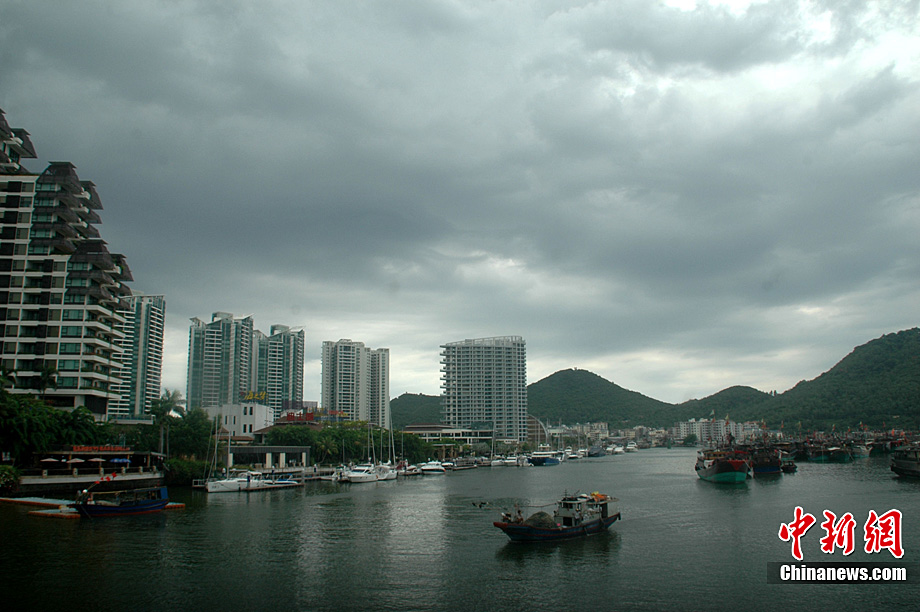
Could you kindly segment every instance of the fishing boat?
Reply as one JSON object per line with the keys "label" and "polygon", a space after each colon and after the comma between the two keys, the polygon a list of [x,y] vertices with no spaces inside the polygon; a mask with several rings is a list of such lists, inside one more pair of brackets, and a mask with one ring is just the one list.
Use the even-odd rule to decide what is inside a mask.
{"label": "fishing boat", "polygon": [[849,447],[853,458],[856,459],[868,458],[870,455],[870,450],[868,446],[864,444],[856,444]]}
{"label": "fishing boat", "polygon": [[88,518],[97,518],[145,514],[159,512],[166,508],[169,502],[167,487],[153,487],[115,491],[95,492],[84,490],[79,494],[76,501],[69,506],[78,511],[81,516]]}
{"label": "fishing boat", "polygon": [[616,521],[620,519],[620,513],[617,506],[618,499],[597,492],[590,494],[565,495],[557,502],[553,515],[541,510],[524,520],[519,509],[515,517],[508,513],[503,513],[501,521],[496,521],[492,524],[502,531],[514,542],[528,542],[553,541],[587,536],[604,532]]}
{"label": "fishing boat", "polygon": [[900,476],[920,478],[920,445],[911,445],[897,448],[893,451],[890,469]]}
{"label": "fishing boat", "polygon": [[695,468],[700,479],[711,482],[722,483],[738,483],[743,482],[749,477],[751,469],[750,462],[745,454],[734,450],[716,450],[708,449],[699,452]]}
{"label": "fishing boat", "polygon": [[797,466],[793,458],[780,451],[781,469],[782,473],[795,473],[797,470]]}
{"label": "fishing boat", "polygon": [[766,447],[768,448],[755,448],[751,453],[750,460],[752,472],[755,477],[760,476],[780,475],[782,472],[782,464],[778,449]]}

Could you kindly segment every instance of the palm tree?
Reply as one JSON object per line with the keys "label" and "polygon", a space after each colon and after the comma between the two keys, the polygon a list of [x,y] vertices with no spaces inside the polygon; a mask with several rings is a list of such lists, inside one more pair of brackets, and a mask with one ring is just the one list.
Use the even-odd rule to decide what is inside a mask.
{"label": "palm tree", "polygon": [[14,370],[9,367],[4,363],[0,368],[0,397],[5,396],[7,392],[6,389],[13,386],[15,382]]}
{"label": "palm tree", "polygon": [[164,389],[162,396],[152,401],[149,413],[154,416],[154,424],[158,426],[160,431],[159,446],[159,451],[162,455],[164,447],[164,431],[168,426],[172,413],[176,413],[179,417],[184,414],[184,407],[185,401],[182,397],[181,393],[177,390]]}
{"label": "palm tree", "polygon": [[37,383],[40,391],[40,396],[43,401],[45,401],[45,393],[48,388],[57,389],[58,387],[57,379],[58,371],[54,366],[48,365],[44,365],[38,377]]}

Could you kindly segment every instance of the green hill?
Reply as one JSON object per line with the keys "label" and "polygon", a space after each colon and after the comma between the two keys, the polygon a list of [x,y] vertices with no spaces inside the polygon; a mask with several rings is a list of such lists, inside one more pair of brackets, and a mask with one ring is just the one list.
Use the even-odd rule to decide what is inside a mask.
{"label": "green hill", "polygon": [[856,428],[861,423],[872,428],[920,429],[920,329],[916,328],[886,335],[856,348],[829,371],[810,381],[803,381],[784,393],[751,408],[763,414],[769,424],[777,426],[783,421],[788,428],[801,422],[804,429]]}
{"label": "green hill", "polygon": [[[839,432],[865,425],[872,428],[920,429],[920,329],[916,328],[886,335],[857,347],[829,371],[810,381],[803,381],[784,393],[776,395],[768,394],[749,387],[733,386],[708,397],[675,405],[666,403],[623,388],[589,371],[574,369],[560,371],[528,386],[528,412],[548,424],[588,422],[606,422],[613,428],[641,425],[667,427],[687,418],[730,417],[733,421],[764,420],[770,428],[782,426],[788,431],[836,428]],[[391,401],[394,425],[398,427],[421,422],[435,423],[440,421],[440,399],[436,396],[405,394]]]}
{"label": "green hill", "polygon": [[570,369],[560,371],[528,386],[528,412],[545,423],[569,423],[606,422],[612,427],[630,427],[641,424],[651,424],[670,417],[674,412],[674,406],[645,396],[637,392],[625,389],[587,370]]}
{"label": "green hill", "polygon": [[401,429],[410,424],[427,423],[440,423],[440,397],[421,394],[404,393],[390,402],[393,425],[396,430]]}
{"label": "green hill", "polygon": [[773,396],[750,387],[742,386],[733,386],[703,399],[686,401],[678,406],[685,420],[691,418],[705,418],[711,415],[723,419],[727,416],[736,421],[743,420],[761,419],[764,415],[752,413],[751,407],[761,405],[770,400]]}

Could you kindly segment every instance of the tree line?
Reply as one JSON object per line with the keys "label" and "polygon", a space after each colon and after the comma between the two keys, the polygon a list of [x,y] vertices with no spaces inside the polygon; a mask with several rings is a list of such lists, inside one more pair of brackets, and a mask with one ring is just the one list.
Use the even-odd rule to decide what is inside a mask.
{"label": "tree line", "polygon": [[[180,392],[166,389],[150,408],[151,424],[120,424],[116,421],[97,423],[92,412],[84,406],[68,412],[52,407],[36,395],[11,393],[0,385],[0,450],[4,466],[0,466],[0,487],[19,478],[15,469],[33,465],[36,456],[54,451],[68,445],[124,445],[138,452],[158,452],[166,455],[167,484],[189,484],[193,478],[203,478],[214,451],[214,420],[201,408],[186,410]],[[390,459],[392,453],[411,462],[420,462],[438,456],[439,448],[415,435],[398,433],[391,439],[388,430],[375,429],[362,422],[347,422],[317,429],[304,425],[289,425],[270,429],[265,436],[265,444],[307,446],[311,447],[311,462],[323,464],[354,463],[374,458],[384,461]],[[461,445],[454,443],[453,453],[461,450]]]}

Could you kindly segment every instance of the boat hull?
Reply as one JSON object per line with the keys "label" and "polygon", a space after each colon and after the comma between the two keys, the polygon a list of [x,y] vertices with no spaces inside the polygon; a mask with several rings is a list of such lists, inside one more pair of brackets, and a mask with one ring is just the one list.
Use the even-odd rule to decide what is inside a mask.
{"label": "boat hull", "polygon": [[529,461],[532,465],[537,466],[544,466],[559,465],[560,461],[557,457],[534,457],[532,456]]}
{"label": "boat hull", "polygon": [[494,526],[500,529],[514,542],[542,542],[564,540],[594,535],[605,532],[615,522],[620,519],[620,512],[604,518],[600,518],[582,523],[576,526],[568,527],[559,527],[550,529],[536,527],[520,523],[494,522]]}
{"label": "boat hull", "polygon": [[156,497],[149,499],[141,499],[131,502],[113,505],[109,505],[87,501],[71,504],[71,507],[75,508],[80,515],[86,518],[102,518],[139,515],[159,512],[165,509],[169,502],[166,487],[161,487],[156,492]]}
{"label": "boat hull", "polygon": [[891,461],[890,469],[898,475],[903,477],[920,478],[920,450],[913,448],[911,449],[901,449],[895,451]]}
{"label": "boat hull", "polygon": [[719,460],[706,467],[698,467],[697,472],[699,478],[705,481],[719,483],[740,483],[745,481],[748,477],[749,465],[743,460],[736,460]]}

